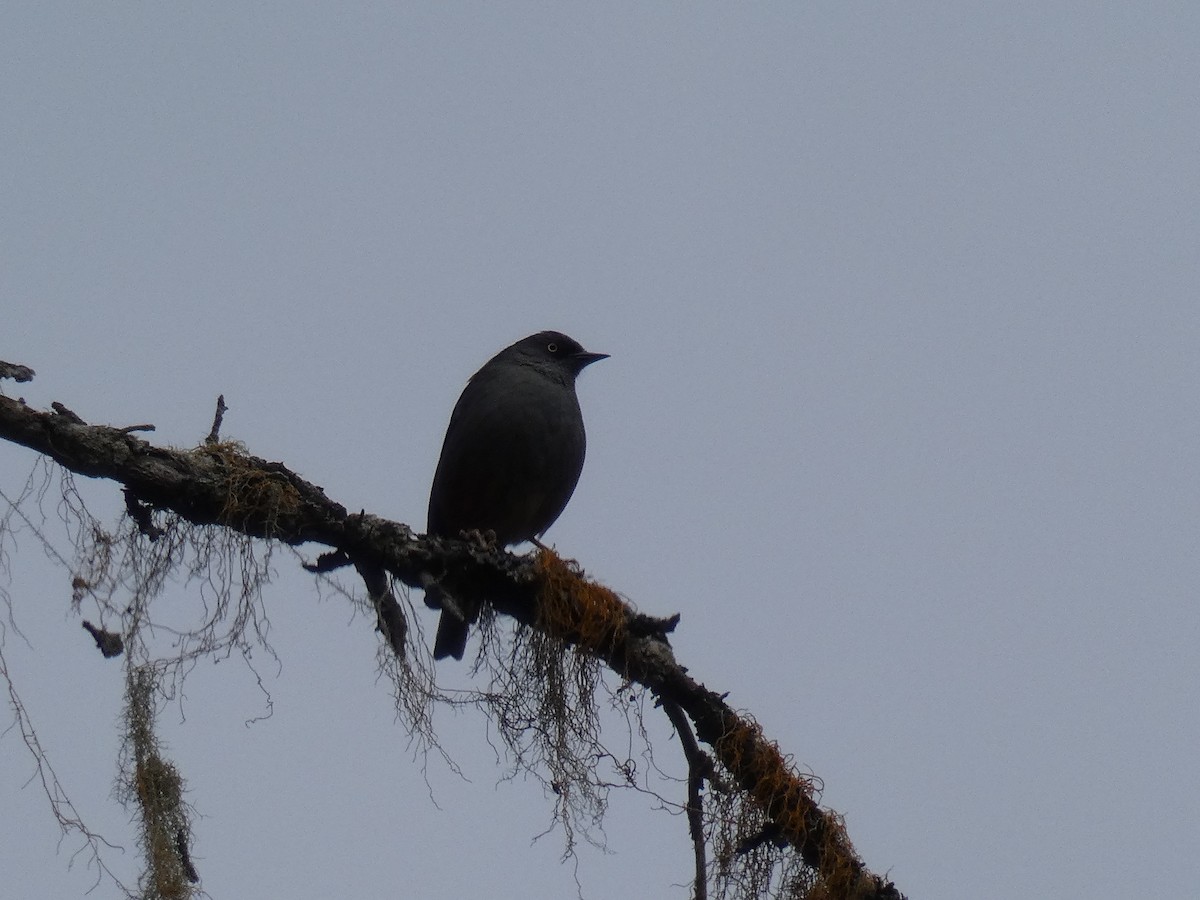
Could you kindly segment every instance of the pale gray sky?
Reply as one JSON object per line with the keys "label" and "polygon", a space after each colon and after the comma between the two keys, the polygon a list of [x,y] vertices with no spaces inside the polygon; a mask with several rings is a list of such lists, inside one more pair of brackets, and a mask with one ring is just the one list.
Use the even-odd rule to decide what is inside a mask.
{"label": "pale gray sky", "polygon": [[[1200,7],[1190,3],[532,4],[10,4],[0,16],[0,358],[35,367],[35,383],[5,390],[42,407],[58,399],[92,422],[157,424],[156,440],[187,447],[207,433],[218,392],[230,403],[224,434],[298,470],[342,502],[419,526],[448,411],[469,374],[507,342],[552,326],[613,357],[580,378],[590,453],[579,490],[547,538],[651,614],[683,613],[674,646],[694,675],[753,713],[796,762],[820,776],[866,862],[914,898],[1188,896],[1200,878],[1198,579],[1200,326]],[[376,673],[372,624],[318,593],[285,553],[265,597],[283,672],[263,658],[275,716],[248,727],[264,703],[241,664],[201,665],[162,727],[197,805],[196,862],[212,897],[568,897],[577,889],[557,834],[540,840],[552,807],[533,782],[504,783],[480,717],[442,715],[438,729],[469,783],[434,760],[423,774]],[[87,821],[130,850],[109,860],[123,876],[138,871],[131,827],[109,796],[119,741],[120,667],[99,658],[68,609],[70,580],[26,533],[9,553],[13,615],[30,645],[6,627],[3,652],[59,774]],[[58,835],[17,733],[0,735],[1,882],[30,900],[82,895],[94,878]],[[636,795],[616,796],[607,832],[611,855],[584,847],[577,874],[587,897],[686,897],[691,861],[685,825]],[[0,445],[0,490],[16,494],[34,463],[32,453]],[[97,511],[118,509],[112,485],[80,485]],[[659,765],[681,774],[680,752],[657,725]],[[164,601],[186,610],[197,595],[180,584]],[[67,551],[50,496],[46,531]]]}

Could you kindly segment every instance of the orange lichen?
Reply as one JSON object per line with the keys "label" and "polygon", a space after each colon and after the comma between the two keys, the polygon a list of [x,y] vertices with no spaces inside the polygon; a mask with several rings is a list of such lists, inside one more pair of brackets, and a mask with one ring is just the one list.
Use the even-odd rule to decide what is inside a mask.
{"label": "orange lichen", "polygon": [[586,649],[607,652],[625,640],[627,608],[613,591],[587,578],[579,565],[573,561],[564,560],[550,549],[539,551],[537,558],[537,569],[542,581],[539,597],[539,624],[547,633],[576,643]]}
{"label": "orange lichen", "polygon": [[798,775],[788,764],[776,744],[766,739],[757,723],[738,720],[718,741],[715,747],[723,765],[749,787],[751,795],[781,829],[790,842],[800,844],[807,839],[810,817],[818,808],[813,796],[815,787],[812,781]]}
{"label": "orange lichen", "polygon": [[716,743],[715,749],[722,764],[745,786],[756,803],[780,829],[781,836],[796,847],[811,846],[815,837],[818,879],[808,897],[824,900],[846,900],[860,894],[863,869],[846,832],[842,818],[834,812],[821,810],[815,798],[817,790],[813,781],[800,775],[794,770],[775,743],[767,741],[758,723],[737,719]]}

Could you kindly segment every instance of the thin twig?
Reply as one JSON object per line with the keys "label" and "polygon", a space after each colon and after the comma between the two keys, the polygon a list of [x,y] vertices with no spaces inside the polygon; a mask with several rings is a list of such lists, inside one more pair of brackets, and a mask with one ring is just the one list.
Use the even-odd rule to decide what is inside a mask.
{"label": "thin twig", "polygon": [[223,419],[224,414],[228,409],[224,400],[223,393],[217,397],[217,403],[212,428],[209,434],[205,439],[205,444],[212,445],[219,443],[219,434]]}
{"label": "thin twig", "polygon": [[661,704],[678,735],[689,767],[688,782],[688,799],[685,807],[694,850],[695,864],[694,900],[707,900],[707,867],[701,794],[704,782],[713,772],[712,760],[699,746],[684,710],[675,702],[663,699]]}

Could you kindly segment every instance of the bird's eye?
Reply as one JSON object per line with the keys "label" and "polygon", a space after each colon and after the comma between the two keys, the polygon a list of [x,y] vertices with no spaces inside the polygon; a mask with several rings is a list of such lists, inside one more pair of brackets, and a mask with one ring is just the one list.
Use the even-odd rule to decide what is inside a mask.
{"label": "bird's eye", "polygon": [[547,345],[547,349],[549,353],[553,354],[557,353],[558,349],[558,344],[552,342]]}

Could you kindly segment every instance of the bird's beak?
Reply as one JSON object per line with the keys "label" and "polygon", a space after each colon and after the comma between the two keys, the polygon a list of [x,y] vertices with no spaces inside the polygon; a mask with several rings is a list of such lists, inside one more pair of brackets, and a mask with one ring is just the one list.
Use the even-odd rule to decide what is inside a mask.
{"label": "bird's beak", "polygon": [[586,366],[604,359],[609,358],[609,354],[582,351],[573,355],[573,359],[576,361],[578,369],[582,370]]}

